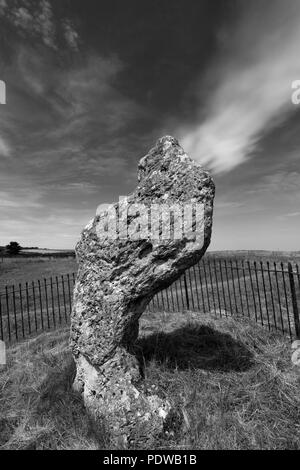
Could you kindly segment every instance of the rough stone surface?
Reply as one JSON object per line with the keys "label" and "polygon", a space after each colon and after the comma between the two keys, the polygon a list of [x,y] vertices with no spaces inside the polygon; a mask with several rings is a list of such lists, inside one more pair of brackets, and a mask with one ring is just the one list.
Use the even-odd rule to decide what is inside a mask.
{"label": "rough stone surface", "polygon": [[[71,332],[71,345],[77,368],[77,373],[74,385],[82,394],[86,408],[97,423],[104,416],[116,444],[129,447],[137,432],[141,440],[149,440],[163,429],[163,423],[170,409],[169,403],[145,390],[142,384],[141,366],[135,354],[134,344],[138,336],[140,318],[148,303],[155,294],[172,283],[189,267],[201,259],[210,243],[215,185],[210,175],[186,155],[176,139],[168,136],[159,140],[156,145],[139,163],[137,189],[127,198],[127,208],[139,202],[148,206],[154,203],[183,203],[191,201],[204,204],[203,239],[190,237],[174,240],[154,241],[150,238],[141,240],[111,240],[104,230],[98,232],[102,218],[108,216],[105,212],[98,214],[83,231],[76,250],[79,267],[74,293]],[[122,201],[111,206],[121,217],[126,209]]]}

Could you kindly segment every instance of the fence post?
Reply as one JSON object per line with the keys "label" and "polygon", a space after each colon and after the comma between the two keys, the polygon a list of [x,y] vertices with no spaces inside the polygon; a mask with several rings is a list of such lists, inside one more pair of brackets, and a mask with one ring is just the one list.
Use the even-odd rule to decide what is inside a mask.
{"label": "fence post", "polygon": [[188,289],[186,276],[186,272],[184,272],[183,279],[184,279],[184,283],[186,298],[187,306],[188,310],[190,310],[190,306],[188,293]]}
{"label": "fence post", "polygon": [[1,336],[1,340],[4,341],[3,323],[2,314],[2,298],[0,293],[0,328]]}
{"label": "fence post", "polygon": [[300,338],[300,326],[299,313],[296,294],[296,290],[295,286],[293,269],[291,264],[289,261],[288,265],[288,269],[290,284],[291,293],[292,297],[292,301],[294,317],[295,325],[296,336],[299,340]]}

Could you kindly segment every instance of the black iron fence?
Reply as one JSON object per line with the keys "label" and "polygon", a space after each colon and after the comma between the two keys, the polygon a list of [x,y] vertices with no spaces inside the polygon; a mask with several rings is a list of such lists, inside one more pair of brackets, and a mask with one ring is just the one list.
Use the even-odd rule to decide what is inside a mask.
{"label": "black iron fence", "polygon": [[75,273],[48,278],[23,284],[8,286],[0,293],[0,339],[10,343],[34,336],[43,331],[54,329],[61,325],[66,325],[69,321],[71,311],[73,291],[75,280]]}
{"label": "black iron fence", "polygon": [[[289,263],[263,262],[219,259],[208,255],[197,264],[188,270],[171,286],[157,294],[150,302],[147,308],[148,312],[171,312],[191,310],[208,313],[222,317],[247,317],[266,327],[270,330],[278,330],[292,338],[300,338],[299,308],[300,304],[300,271],[298,265]],[[69,322],[75,277],[73,273],[13,286],[8,286],[0,294],[0,339],[11,343],[27,338],[45,330],[50,330]]]}
{"label": "black iron fence", "polygon": [[148,306],[150,312],[162,310],[166,311],[191,310],[201,311],[223,317],[246,317],[266,327],[270,330],[278,330],[292,338],[300,338],[299,308],[300,304],[300,271],[298,265],[289,263],[280,263],[265,261],[226,260],[207,256],[194,266],[186,271],[181,278],[170,287],[153,298]]}

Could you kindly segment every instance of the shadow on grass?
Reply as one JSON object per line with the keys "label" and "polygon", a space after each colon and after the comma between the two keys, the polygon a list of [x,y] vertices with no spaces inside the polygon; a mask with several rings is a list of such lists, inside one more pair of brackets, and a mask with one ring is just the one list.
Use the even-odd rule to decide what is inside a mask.
{"label": "shadow on grass", "polygon": [[144,337],[139,338],[137,342],[137,351],[141,364],[145,365],[152,361],[165,366],[169,369],[177,369],[181,370],[192,369],[201,369],[211,371],[231,371],[242,372],[248,370],[253,364],[253,357],[251,352],[246,348],[244,344],[234,339],[228,334],[220,332],[206,325],[200,326],[185,326],[168,333],[160,332]]}
{"label": "shadow on grass", "polygon": [[14,421],[9,415],[0,417],[0,444],[1,450],[44,450],[55,449],[62,450],[69,449],[75,450],[79,449],[94,450],[107,447],[107,434],[100,424],[96,428],[86,412],[81,395],[72,389],[72,384],[75,376],[76,368],[73,359],[69,353],[62,353],[58,356],[49,354],[40,355],[37,360],[44,364],[39,371],[43,373],[47,368],[47,373],[43,381],[39,384],[34,382],[34,376],[28,374],[24,378],[25,382],[21,386],[20,397],[18,397],[17,410],[18,415]]}
{"label": "shadow on grass", "polygon": [[63,448],[63,443],[59,442],[62,436],[68,436],[69,443],[68,448],[74,448],[73,442],[79,443],[86,448],[92,445],[92,448],[106,448],[107,440],[100,425],[96,427],[86,411],[81,394],[71,389],[76,373],[76,367],[73,359],[70,355],[63,370],[56,368],[50,372],[40,388],[40,398],[36,410],[38,416],[45,416],[53,423],[57,436],[53,437],[53,432],[51,437],[53,442],[46,442],[45,448],[58,447]]}

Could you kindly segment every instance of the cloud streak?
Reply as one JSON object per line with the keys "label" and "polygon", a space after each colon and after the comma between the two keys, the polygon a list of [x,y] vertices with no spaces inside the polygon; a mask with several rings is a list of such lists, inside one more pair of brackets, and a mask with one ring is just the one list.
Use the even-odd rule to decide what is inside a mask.
{"label": "cloud streak", "polygon": [[292,212],[294,213],[289,213],[284,216],[286,217],[300,217],[300,212]]}
{"label": "cloud streak", "polygon": [[10,0],[9,4],[6,0],[0,0],[0,16],[10,24],[19,32],[20,36],[27,37],[34,39],[40,38],[44,45],[54,50],[58,50],[58,37],[62,36],[64,39],[64,45],[75,51],[78,51],[79,39],[79,34],[75,29],[70,19],[64,18],[58,20],[55,16],[51,2],[48,0],[42,0],[38,2],[30,2],[26,0]]}
{"label": "cloud streak", "polygon": [[206,74],[205,87],[209,83],[207,100],[199,105],[199,121],[196,125],[179,128],[178,133],[182,140],[184,148],[195,158],[219,172],[228,171],[247,160],[256,149],[265,132],[270,131],[295,109],[291,103],[291,82],[300,77],[299,47],[300,41],[300,2],[292,0],[285,1],[275,0],[270,8],[269,2],[263,1],[254,7],[248,2],[247,8],[243,11],[234,31],[230,31],[230,37],[223,34],[223,48]]}

